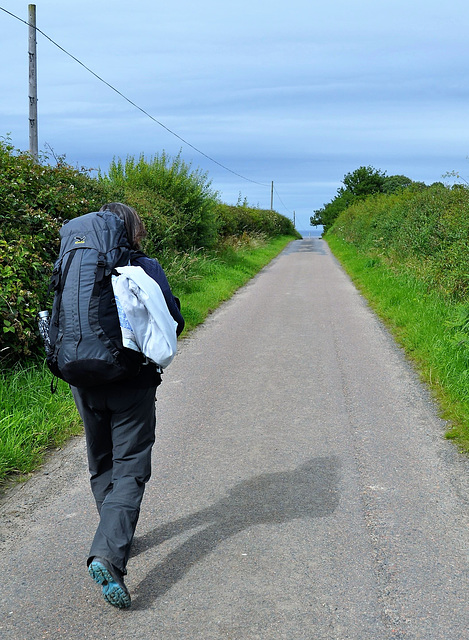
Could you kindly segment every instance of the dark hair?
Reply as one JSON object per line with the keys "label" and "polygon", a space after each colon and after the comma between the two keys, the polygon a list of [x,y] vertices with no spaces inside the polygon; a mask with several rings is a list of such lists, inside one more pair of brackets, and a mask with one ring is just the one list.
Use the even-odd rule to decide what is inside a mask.
{"label": "dark hair", "polygon": [[109,211],[115,214],[124,221],[127,235],[132,249],[139,250],[141,241],[146,235],[146,231],[142,221],[135,210],[130,206],[120,203],[114,202],[106,204],[101,207],[100,211]]}

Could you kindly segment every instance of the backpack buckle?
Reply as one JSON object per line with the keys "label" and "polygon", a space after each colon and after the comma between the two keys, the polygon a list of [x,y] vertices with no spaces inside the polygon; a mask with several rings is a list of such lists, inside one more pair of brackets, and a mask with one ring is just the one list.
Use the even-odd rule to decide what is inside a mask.
{"label": "backpack buckle", "polygon": [[106,266],[107,264],[106,259],[104,254],[99,254],[97,264],[96,275],[96,279],[95,277],[96,282],[99,282],[103,280],[105,273]]}

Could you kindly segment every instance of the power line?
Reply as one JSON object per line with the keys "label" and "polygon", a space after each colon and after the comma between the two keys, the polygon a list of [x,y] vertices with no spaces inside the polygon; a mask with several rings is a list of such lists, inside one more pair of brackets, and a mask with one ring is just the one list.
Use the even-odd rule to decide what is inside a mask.
{"label": "power line", "polygon": [[292,214],[292,213],[286,206],[283,202],[274,185],[274,190],[281,203],[285,209],[288,213]]}
{"label": "power line", "polygon": [[[238,173],[221,163],[202,151],[165,125],[144,109],[130,99],[115,87],[109,83],[91,69],[76,57],[65,49],[39,28],[35,27],[36,31],[40,33],[55,46],[71,58],[101,82],[107,86],[130,104],[178,139],[192,149],[220,167],[242,179],[261,186],[267,187],[268,185],[259,182],[246,177]],[[30,23],[26,21],[2,7],[0,9],[14,18],[30,27]]]}

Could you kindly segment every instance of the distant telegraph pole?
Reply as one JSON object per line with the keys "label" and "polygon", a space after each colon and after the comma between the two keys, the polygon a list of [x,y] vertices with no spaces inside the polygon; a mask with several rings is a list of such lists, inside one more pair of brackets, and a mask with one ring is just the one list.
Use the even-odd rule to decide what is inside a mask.
{"label": "distant telegraph pole", "polygon": [[272,180],[271,185],[271,210],[273,210],[273,201],[274,187],[274,183]]}
{"label": "distant telegraph pole", "polygon": [[37,110],[37,76],[36,53],[36,5],[29,3],[28,8],[29,38],[29,45],[28,49],[29,57],[29,142],[31,154],[37,159],[38,157],[38,133]]}

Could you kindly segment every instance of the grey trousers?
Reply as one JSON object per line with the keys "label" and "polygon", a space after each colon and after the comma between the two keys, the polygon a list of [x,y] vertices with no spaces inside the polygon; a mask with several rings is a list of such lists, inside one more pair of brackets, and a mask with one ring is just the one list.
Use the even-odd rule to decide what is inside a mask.
{"label": "grey trousers", "polygon": [[155,439],[156,416],[155,412],[156,386],[144,388],[130,388],[122,382],[88,389],[72,387],[72,392],[85,428],[91,487],[100,517],[100,521],[90,550],[88,563],[96,556],[105,558],[125,574],[133,537],[138,519],[145,486],[151,475],[151,452]]}

